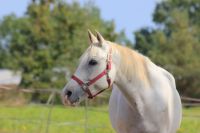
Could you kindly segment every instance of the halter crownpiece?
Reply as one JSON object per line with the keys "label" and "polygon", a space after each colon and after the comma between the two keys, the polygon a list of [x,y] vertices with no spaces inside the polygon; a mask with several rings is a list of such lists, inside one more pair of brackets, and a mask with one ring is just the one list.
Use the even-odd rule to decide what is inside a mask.
{"label": "halter crownpiece", "polygon": [[[95,97],[99,94],[106,90],[107,89],[111,86],[111,79],[109,75],[109,71],[111,70],[111,60],[112,50],[111,47],[107,56],[106,63],[107,61],[106,68],[101,73],[92,79],[88,82],[84,82],[76,76],[74,75],[72,75],[72,79],[74,80],[81,86],[82,90],[88,94],[88,98],[91,99]],[[108,86],[108,88],[103,89],[99,91],[95,94],[93,95],[90,90],[89,87],[89,86],[93,84],[98,80],[104,76],[105,75],[106,75]]]}

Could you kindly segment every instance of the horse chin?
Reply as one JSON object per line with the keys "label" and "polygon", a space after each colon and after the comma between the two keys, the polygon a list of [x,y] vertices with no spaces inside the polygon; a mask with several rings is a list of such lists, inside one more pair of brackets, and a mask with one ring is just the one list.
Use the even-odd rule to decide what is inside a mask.
{"label": "horse chin", "polygon": [[72,103],[70,105],[71,107],[75,107],[79,105],[81,103],[77,102]]}

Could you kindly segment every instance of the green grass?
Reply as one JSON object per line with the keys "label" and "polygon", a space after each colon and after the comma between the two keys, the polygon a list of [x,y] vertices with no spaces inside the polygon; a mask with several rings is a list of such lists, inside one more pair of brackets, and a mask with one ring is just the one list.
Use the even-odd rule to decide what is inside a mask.
{"label": "green grass", "polygon": [[[0,133],[45,133],[48,122],[48,115],[51,107],[36,105],[27,105],[29,106],[13,107],[0,106]],[[85,130],[85,111],[83,107],[78,107],[74,108],[59,106],[54,106],[51,111],[51,115],[48,132],[51,133],[83,133]],[[89,133],[114,133],[110,123],[109,118],[107,111],[107,107],[90,107],[88,113],[88,118],[87,129]],[[180,129],[178,133],[200,133],[200,117],[196,117],[200,115],[200,108],[190,108],[188,109],[184,109],[183,115],[187,116],[183,118],[182,124]],[[192,114],[195,117],[191,117]]]}
{"label": "green grass", "polygon": [[[0,133],[45,133],[46,131],[48,116],[50,109],[50,108],[46,106],[32,105],[28,105],[30,106],[14,107],[10,107],[0,106]],[[82,107],[77,107],[73,108],[60,106],[54,106],[51,111],[51,120],[49,124],[49,126],[48,133],[83,133],[85,130],[85,109]],[[112,133],[114,132],[112,128],[111,127],[107,111],[107,107],[100,107],[96,108],[89,108],[88,114],[88,118],[87,129],[89,133]]]}
{"label": "green grass", "polygon": [[184,109],[183,112],[183,116],[184,116],[182,120],[181,127],[178,132],[179,133],[200,133],[200,107],[194,107],[196,108],[192,108]]}

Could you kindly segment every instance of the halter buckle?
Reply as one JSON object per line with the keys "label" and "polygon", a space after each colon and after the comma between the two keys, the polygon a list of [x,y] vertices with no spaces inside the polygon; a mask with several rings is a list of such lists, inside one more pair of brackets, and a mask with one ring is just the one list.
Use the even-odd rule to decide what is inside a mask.
{"label": "halter buckle", "polygon": [[89,86],[88,83],[83,83],[81,87],[86,93]]}

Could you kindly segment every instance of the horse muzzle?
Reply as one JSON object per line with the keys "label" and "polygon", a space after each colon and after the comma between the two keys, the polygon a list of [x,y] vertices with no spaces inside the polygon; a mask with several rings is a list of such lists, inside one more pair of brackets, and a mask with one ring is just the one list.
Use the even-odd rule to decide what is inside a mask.
{"label": "horse muzzle", "polygon": [[73,95],[73,92],[69,90],[65,90],[65,88],[61,95],[62,100],[63,104],[67,106],[67,105],[70,106],[75,106],[79,104],[79,98],[77,95],[76,97],[74,93]]}

